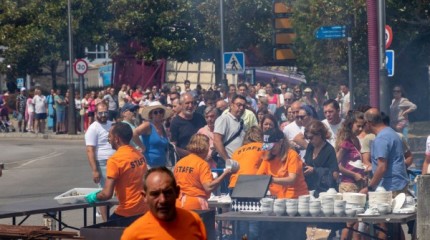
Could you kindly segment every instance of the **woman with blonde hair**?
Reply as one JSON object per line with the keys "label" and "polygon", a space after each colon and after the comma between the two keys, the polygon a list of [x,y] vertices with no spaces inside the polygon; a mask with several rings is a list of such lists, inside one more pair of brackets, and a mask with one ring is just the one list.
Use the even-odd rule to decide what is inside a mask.
{"label": "woman with blonde hair", "polygon": [[207,156],[209,149],[209,139],[206,135],[200,134],[194,134],[186,147],[186,150],[191,153],[180,160],[176,165],[174,169],[174,175],[178,185],[180,186],[180,194],[176,204],[179,207],[190,210],[203,210],[208,209],[208,203],[207,201],[212,191],[217,188],[223,179],[230,175],[231,169],[226,169],[218,178],[214,179],[213,178],[209,164],[205,159]]}
{"label": "woman with blonde hair", "polygon": [[263,141],[262,134],[262,130],[256,126],[252,126],[246,133],[241,147],[236,150],[232,155],[231,158],[239,163],[240,169],[235,173],[231,175],[230,180],[229,187],[230,189],[234,188],[239,175],[255,175],[257,172],[261,164],[263,155],[265,153],[262,149]]}

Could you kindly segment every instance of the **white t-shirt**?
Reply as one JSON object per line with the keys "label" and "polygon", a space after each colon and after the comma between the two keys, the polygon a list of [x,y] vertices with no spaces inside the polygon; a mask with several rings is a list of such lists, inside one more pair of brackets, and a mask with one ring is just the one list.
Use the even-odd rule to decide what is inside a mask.
{"label": "white t-shirt", "polygon": [[335,147],[336,139],[336,135],[338,130],[341,126],[342,122],[343,124],[344,119],[341,119],[341,120],[338,124],[334,125],[329,124],[327,119],[325,119],[321,121],[327,128],[331,135],[330,139],[328,139],[328,142],[334,147]]}
{"label": "white t-shirt", "polygon": [[46,113],[46,105],[47,101],[45,96],[43,95],[35,95],[32,100],[33,105],[34,103],[35,109],[35,113],[38,114],[42,113]]}
{"label": "white t-shirt", "polygon": [[428,136],[426,143],[426,147],[425,154],[430,156],[430,136]]}
{"label": "white t-shirt", "polygon": [[[304,134],[305,128],[304,126],[299,127],[296,122],[297,121],[293,121],[286,126],[284,127],[283,132],[289,142],[294,140],[293,139],[299,134]],[[303,161],[305,156],[306,150],[304,149],[305,150],[300,150],[299,154],[301,157]]]}
{"label": "white t-shirt", "polygon": [[85,134],[85,140],[86,146],[95,146],[96,154],[96,160],[107,160],[115,151],[112,147],[110,143],[108,141],[108,137],[109,131],[112,125],[112,121],[107,121],[106,124],[101,124],[97,121],[94,121],[89,127],[86,133]]}

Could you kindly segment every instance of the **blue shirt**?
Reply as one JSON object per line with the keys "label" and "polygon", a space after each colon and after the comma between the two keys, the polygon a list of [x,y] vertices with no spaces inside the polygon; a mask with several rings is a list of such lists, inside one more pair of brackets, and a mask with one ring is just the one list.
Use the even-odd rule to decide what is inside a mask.
{"label": "blue shirt", "polygon": [[145,146],[145,150],[144,155],[146,159],[148,164],[151,168],[161,166],[165,166],[166,164],[166,160],[168,141],[167,137],[163,136],[160,136],[157,132],[154,125],[151,122],[150,126],[151,130],[151,134],[147,135],[142,134],[141,137],[142,141]]}
{"label": "blue shirt", "polygon": [[409,182],[409,179],[407,175],[404,159],[403,147],[402,142],[399,136],[391,127],[386,127],[378,133],[371,146],[371,150],[372,170],[374,174],[376,170],[378,162],[378,158],[384,158],[387,162],[387,169],[382,178],[380,184],[382,186],[389,191],[398,191],[404,189]]}

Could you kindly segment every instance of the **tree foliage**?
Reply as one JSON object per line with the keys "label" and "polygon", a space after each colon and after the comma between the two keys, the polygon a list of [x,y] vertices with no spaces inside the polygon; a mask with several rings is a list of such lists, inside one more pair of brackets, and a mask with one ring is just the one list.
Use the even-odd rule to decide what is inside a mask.
{"label": "tree foliage", "polygon": [[355,92],[357,96],[366,97],[366,92],[363,88],[367,85],[368,74],[367,43],[367,20],[365,0],[356,1],[352,0],[303,0],[299,1],[295,1],[293,7],[294,11],[293,18],[293,24],[297,34],[297,39],[295,45],[298,58],[298,68],[305,73],[307,81],[311,83],[318,83],[327,86],[328,90],[332,90],[330,96],[334,95],[340,82],[348,82],[348,62],[347,39],[318,40],[315,36],[315,31],[322,26],[345,25],[350,29],[352,39],[353,67],[353,77],[357,87]]}
{"label": "tree foliage", "polygon": [[[1,0],[0,9],[0,44],[9,48],[2,55],[5,59],[0,66],[0,71],[10,73],[13,77],[20,76],[27,74],[33,75],[41,72],[42,67],[48,67],[52,73],[52,77],[55,80],[58,62],[68,60],[68,32],[67,9],[67,0],[41,0],[27,1]],[[72,25],[74,40],[75,52],[78,57],[83,57],[83,46],[99,41],[103,28],[102,24],[104,20],[103,16],[107,15],[103,13],[106,6],[104,0],[73,0],[72,11],[73,20]],[[11,66],[11,70],[6,68],[7,64]]]}

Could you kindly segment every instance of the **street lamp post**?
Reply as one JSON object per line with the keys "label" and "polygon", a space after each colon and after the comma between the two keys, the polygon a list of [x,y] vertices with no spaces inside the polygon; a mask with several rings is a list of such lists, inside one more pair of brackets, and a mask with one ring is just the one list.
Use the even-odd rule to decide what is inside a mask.
{"label": "street lamp post", "polygon": [[225,64],[224,61],[224,20],[223,1],[225,0],[220,0],[220,10],[219,8],[220,14],[220,54],[221,60],[220,58],[221,64],[221,70],[222,72],[221,77],[222,75],[224,80],[226,78],[225,74],[223,70]]}
{"label": "street lamp post", "polygon": [[75,110],[76,112],[75,105],[75,96],[73,78],[73,53],[72,48],[73,50],[72,31],[72,27],[71,4],[71,0],[68,0],[68,49],[69,55],[68,76],[67,83],[69,91],[68,116],[68,134],[76,134],[76,126],[75,121],[76,115]]}

